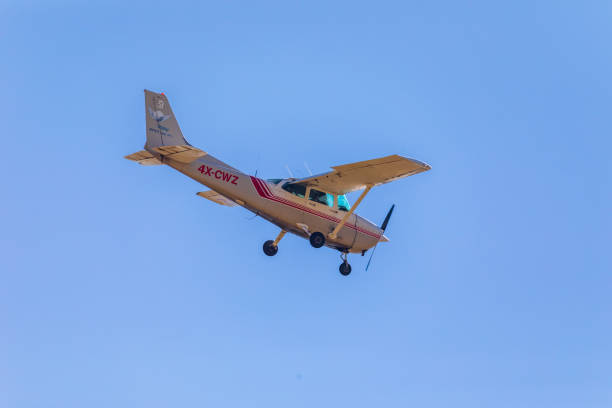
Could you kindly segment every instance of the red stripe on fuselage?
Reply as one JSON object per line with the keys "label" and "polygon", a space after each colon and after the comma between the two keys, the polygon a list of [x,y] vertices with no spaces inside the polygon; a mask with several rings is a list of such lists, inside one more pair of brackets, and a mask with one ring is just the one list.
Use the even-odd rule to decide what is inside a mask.
{"label": "red stripe on fuselage", "polygon": [[266,182],[260,179],[258,179],[260,182],[263,188],[267,193],[270,197],[271,196],[273,195],[269,187]]}
{"label": "red stripe on fuselage", "polygon": [[257,179],[259,183],[261,188],[264,192],[264,193],[268,198],[273,196],[273,195],[269,187],[266,182],[260,179]]}
{"label": "red stripe on fuselage", "polygon": [[[341,220],[332,216],[316,211],[304,206],[285,199],[281,197],[274,195],[268,187],[266,182],[250,175],[253,184],[255,187],[259,195],[265,198],[293,207],[336,223],[340,223]],[[380,236],[368,231],[350,224],[344,224],[344,226],[373,237],[380,240]]]}
{"label": "red stripe on fuselage", "polygon": [[260,180],[256,178],[251,176],[251,180],[253,184],[259,195],[265,197],[264,193],[261,186],[258,181]]}

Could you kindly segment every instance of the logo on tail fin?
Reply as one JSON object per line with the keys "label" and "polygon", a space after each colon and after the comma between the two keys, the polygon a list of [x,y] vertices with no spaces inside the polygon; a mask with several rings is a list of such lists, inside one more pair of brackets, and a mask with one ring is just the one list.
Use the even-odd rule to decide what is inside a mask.
{"label": "logo on tail fin", "polygon": [[161,98],[157,98],[155,103],[156,105],[157,110],[153,110],[150,106],[148,109],[149,114],[152,118],[158,122],[158,124],[170,118],[171,116],[170,114],[166,115],[161,111],[164,109],[165,104],[164,100]]}

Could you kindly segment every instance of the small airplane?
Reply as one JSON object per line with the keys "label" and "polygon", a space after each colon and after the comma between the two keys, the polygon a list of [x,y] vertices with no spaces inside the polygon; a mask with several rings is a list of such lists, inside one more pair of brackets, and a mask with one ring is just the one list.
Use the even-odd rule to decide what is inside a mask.
{"label": "small airplane", "polygon": [[[354,213],[356,209],[371,189],[375,186],[429,170],[430,166],[419,161],[396,155],[332,167],[333,171],[304,178],[280,178],[264,180],[244,173],[188,143],[182,133],[165,95],[145,90],[146,142],[143,150],[124,157],[144,165],[167,165],[211,189],[196,194],[221,205],[230,206],[240,205],[279,227],[280,231],[276,239],[266,241],[263,245],[263,253],[273,257],[278,251],[278,244],[288,231],[309,240],[314,248],[325,246],[338,250],[342,259],[339,270],[343,276],[351,274],[351,267],[347,260],[348,253],[365,253],[379,243],[389,241],[384,233],[394,208],[393,204],[380,227]],[[359,190],[364,190],[351,208],[345,194]]]}

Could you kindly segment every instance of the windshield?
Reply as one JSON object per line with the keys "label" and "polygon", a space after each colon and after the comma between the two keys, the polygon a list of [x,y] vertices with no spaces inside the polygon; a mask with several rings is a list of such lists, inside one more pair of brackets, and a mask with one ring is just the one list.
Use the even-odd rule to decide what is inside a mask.
{"label": "windshield", "polygon": [[283,180],[281,179],[267,179],[267,181],[271,183],[276,185],[280,183]]}
{"label": "windshield", "polygon": [[350,205],[345,195],[340,195],[337,197],[338,201],[338,209],[343,211],[347,211],[347,213],[350,209]]}

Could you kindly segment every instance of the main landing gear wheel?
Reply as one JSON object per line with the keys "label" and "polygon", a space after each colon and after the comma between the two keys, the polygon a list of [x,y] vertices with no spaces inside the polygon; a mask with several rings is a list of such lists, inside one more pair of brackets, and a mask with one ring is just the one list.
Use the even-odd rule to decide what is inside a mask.
{"label": "main landing gear wheel", "polygon": [[267,240],[263,245],[263,249],[264,253],[268,256],[275,256],[278,251],[278,246],[274,245],[274,241],[270,240]]}
{"label": "main landing gear wheel", "polygon": [[310,241],[311,245],[315,248],[319,248],[323,246],[325,243],[325,236],[320,232],[315,232],[310,235]]}
{"label": "main landing gear wheel", "polygon": [[344,261],[344,262],[340,264],[339,269],[340,273],[344,276],[346,276],[350,274],[352,269],[350,265],[347,261]]}

